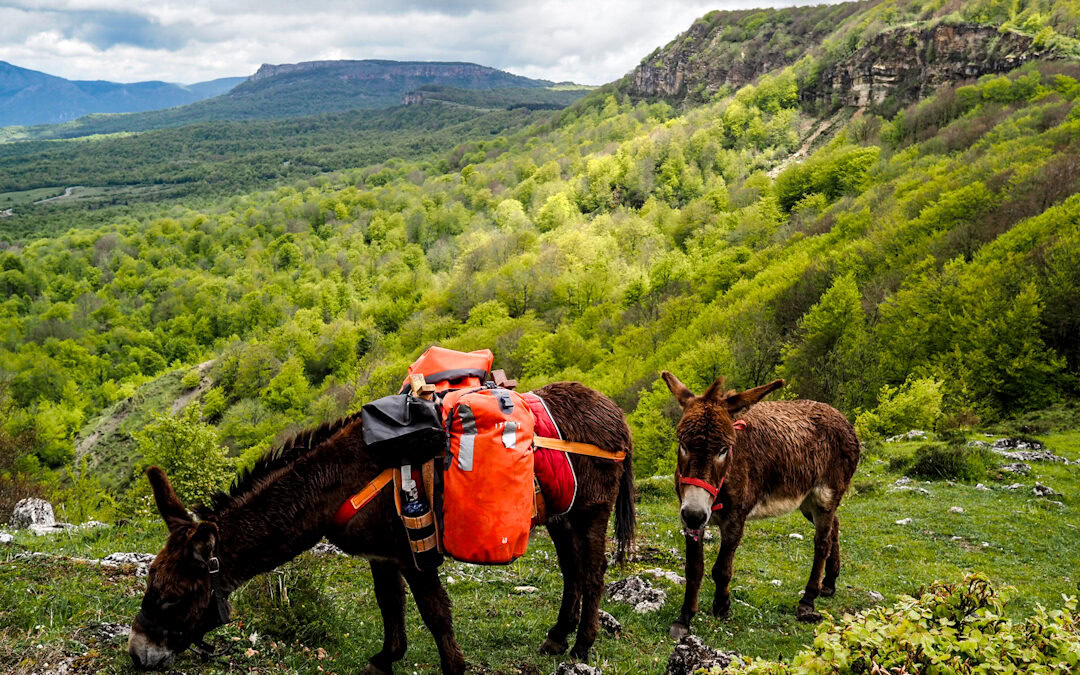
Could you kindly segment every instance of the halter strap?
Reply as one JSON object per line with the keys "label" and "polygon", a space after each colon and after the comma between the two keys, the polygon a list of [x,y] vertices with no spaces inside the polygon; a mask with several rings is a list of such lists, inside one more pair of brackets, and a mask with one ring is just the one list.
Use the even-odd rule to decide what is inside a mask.
{"label": "halter strap", "polygon": [[[689,485],[701,488],[708,492],[714,498],[714,503],[712,507],[712,511],[717,511],[722,510],[723,506],[719,499],[719,492],[724,482],[724,477],[716,487],[702,480],[694,478],[690,478],[679,476],[679,483],[685,485]],[[747,423],[743,419],[738,419],[733,422],[733,427],[737,430],[741,431],[747,429]]]}

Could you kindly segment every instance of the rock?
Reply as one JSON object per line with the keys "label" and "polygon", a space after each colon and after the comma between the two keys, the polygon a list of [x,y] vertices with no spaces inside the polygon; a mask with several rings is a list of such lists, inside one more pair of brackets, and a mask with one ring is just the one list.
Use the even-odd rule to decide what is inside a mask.
{"label": "rock", "polygon": [[1013,484],[1005,486],[1003,486],[1003,489],[1013,491],[1017,490],[1023,487],[1023,485],[1019,483],[1013,483]]}
{"label": "rock", "polygon": [[804,538],[805,537],[801,534],[797,533],[790,533],[788,538],[799,540],[803,540]]}
{"label": "rock", "polygon": [[109,555],[101,559],[100,564],[109,567],[118,567],[124,565],[134,565],[136,568],[136,576],[140,577],[147,576],[150,565],[155,558],[154,554],[131,552],[117,552]]}
{"label": "rock", "polygon": [[513,589],[514,593],[521,594],[531,594],[540,592],[537,587],[529,585],[524,585],[520,586],[515,586]]}
{"label": "rock", "polygon": [[612,635],[619,635],[622,631],[622,625],[613,615],[603,610],[599,610],[599,625]]}
{"label": "rock", "polygon": [[907,525],[912,523],[912,518],[904,518],[899,520],[895,521],[895,524],[900,525]]}
{"label": "rock", "polygon": [[1065,508],[1065,504],[1063,502],[1054,500],[1047,500],[1047,503],[1055,505],[1060,508],[1063,509]]}
{"label": "rock", "polygon": [[712,541],[714,537],[713,532],[706,527],[703,531],[703,535],[702,537],[703,541]]}
{"label": "rock", "polygon": [[311,550],[312,553],[319,555],[331,555],[348,556],[345,552],[333,544],[325,541],[319,541]]}
{"label": "rock", "polygon": [[913,482],[911,478],[906,476],[903,476],[895,481],[893,485],[896,486],[902,486],[907,485]]}
{"label": "rock", "polygon": [[782,585],[782,581],[778,579],[774,579],[769,582],[776,587],[780,587]]}
{"label": "rock", "polygon": [[660,568],[651,568],[643,571],[644,574],[648,574],[657,578],[665,579],[677,585],[685,585],[685,578],[678,574],[669,570],[665,570]]}
{"label": "rock", "polygon": [[993,442],[991,447],[996,450],[1042,450],[1046,447],[1040,441],[1015,438],[1004,438]]}
{"label": "rock", "polygon": [[5,532],[0,532],[0,544],[12,543],[14,537],[10,534]]}
{"label": "rock", "polygon": [[128,637],[130,632],[130,624],[106,622],[88,624],[84,630],[93,638],[101,642],[112,642]]}
{"label": "rock", "polygon": [[36,536],[42,536],[60,533],[73,528],[73,526],[67,523],[55,523],[50,525],[38,524],[30,524],[27,529]]}
{"label": "rock", "polygon": [[11,517],[11,526],[16,529],[28,528],[33,525],[44,526],[54,526],[56,522],[52,505],[46,500],[38,498],[25,498],[16,504]]}
{"label": "rock", "polygon": [[1060,496],[1061,493],[1048,486],[1043,485],[1036,481],[1033,491],[1033,495],[1040,497]]}
{"label": "rock", "polygon": [[967,446],[971,447],[980,448],[990,448],[991,444],[986,441],[976,440],[967,442]]}
{"label": "rock", "polygon": [[723,669],[735,664],[741,666],[741,661],[735,653],[716,650],[706,645],[697,635],[687,635],[678,642],[668,660],[665,675],[690,675],[701,669],[709,669],[715,667]]}
{"label": "rock", "polygon": [[927,437],[927,432],[913,429],[903,434],[896,435],[886,439],[886,441],[891,443],[918,440],[925,440]]}
{"label": "rock", "polygon": [[976,490],[981,491],[991,491],[991,489],[984,484],[980,483],[978,483],[975,487]]}
{"label": "rock", "polygon": [[1001,467],[1001,470],[1008,473],[1014,473],[1024,475],[1030,474],[1031,470],[1031,466],[1023,462],[1014,462],[1016,463],[1007,464]]}
{"label": "rock", "polygon": [[959,506],[952,506],[954,507],[950,507],[949,512],[954,513],[961,514],[965,512],[964,508]]}
{"label": "rock", "polygon": [[602,675],[602,671],[598,668],[581,663],[561,663],[554,672],[554,675]]}
{"label": "rock", "polygon": [[869,597],[875,601],[880,602],[884,601],[884,596],[878,592],[874,591],[869,591],[868,593]]}
{"label": "rock", "polygon": [[639,576],[631,576],[624,579],[607,584],[606,589],[609,597],[614,601],[630,604],[636,613],[646,613],[660,609],[666,600],[666,594],[663,590],[654,588],[646,581]]}

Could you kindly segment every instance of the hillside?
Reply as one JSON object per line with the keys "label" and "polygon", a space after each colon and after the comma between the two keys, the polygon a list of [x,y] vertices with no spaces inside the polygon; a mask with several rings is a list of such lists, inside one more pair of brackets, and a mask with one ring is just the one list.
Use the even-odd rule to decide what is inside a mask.
{"label": "hillside", "polygon": [[319,61],[277,65],[265,64],[254,74],[225,94],[180,107],[119,116],[96,116],[61,125],[6,130],[0,133],[0,141],[57,139],[126,132],[135,132],[209,122],[278,119],[352,110],[390,108],[401,104],[404,94],[420,87],[432,85],[474,90],[505,88],[525,89],[550,87],[553,83],[519,76],[496,69],[469,63],[405,62],[378,60],[346,61]]}
{"label": "hillside", "polygon": [[19,67],[0,60],[0,126],[53,124],[71,121],[92,113],[121,113],[138,112],[183,105],[225,93],[246,78],[225,78],[188,85],[180,85],[157,81],[140,82],[124,84],[105,81],[74,81]]}

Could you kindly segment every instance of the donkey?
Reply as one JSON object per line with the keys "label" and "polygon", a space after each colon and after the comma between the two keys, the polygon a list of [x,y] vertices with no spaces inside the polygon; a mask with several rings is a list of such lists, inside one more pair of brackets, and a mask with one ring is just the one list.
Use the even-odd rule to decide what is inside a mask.
{"label": "donkey", "polygon": [[686,588],[680,615],[670,628],[670,636],[677,639],[687,634],[696,611],[704,564],[703,529],[709,522],[721,527],[721,548],[711,571],[715,586],[712,615],[725,618],[730,612],[730,583],[735,552],[742,538],[746,520],[783,515],[797,508],[815,525],[814,558],[809,579],[795,614],[800,621],[820,621],[813,603],[818,596],[832,597],[841,565],[836,511],[857,467],[861,450],[852,426],[840,412],[825,404],[808,400],[757,402],[786,383],[781,379],[740,393],[725,391],[721,377],[701,396],[696,396],[670,372],[662,372],[663,380],[684,410],[676,431],[679,441],[675,488],[680,500],[686,547]]}
{"label": "donkey", "polygon": [[[360,414],[354,415],[303,433],[257,462],[251,471],[237,479],[229,493],[216,495],[211,508],[201,510],[198,521],[192,518],[159,467],[146,470],[158,508],[169,530],[168,540],[151,565],[145,595],[130,632],[128,653],[137,668],[163,668],[189,646],[203,647],[202,636],[229,620],[228,595],[250,578],[286,563],[325,537],[345,551],[370,561],[375,595],[383,620],[383,649],[371,656],[364,673],[389,673],[406,652],[404,580],[410,587],[423,621],[436,639],[443,673],[464,673],[466,663],[453,632],[449,598],[435,569],[420,571],[414,565],[405,529],[396,515],[393,488],[384,489],[341,528],[334,524],[334,516],[344,501],[395,461],[367,449],[362,439]],[[627,453],[623,463],[572,454],[570,458],[579,488],[570,512],[546,520],[564,580],[560,614],[540,649],[546,653],[563,653],[568,647],[568,635],[577,630],[572,656],[584,662],[595,640],[606,565],[605,546],[610,513],[615,510],[616,560],[623,560],[632,542],[635,525],[630,433],[621,410],[607,397],[578,383],[561,382],[537,390],[567,439]],[[431,439],[433,452],[444,442],[438,434]]]}

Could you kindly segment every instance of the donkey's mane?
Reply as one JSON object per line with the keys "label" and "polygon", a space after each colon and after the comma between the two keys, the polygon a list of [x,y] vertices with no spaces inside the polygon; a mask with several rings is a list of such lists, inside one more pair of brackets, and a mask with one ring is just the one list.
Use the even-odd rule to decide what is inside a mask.
{"label": "donkey's mane", "polygon": [[212,513],[217,513],[228,507],[232,506],[257,489],[264,479],[283,469],[287,469],[298,460],[310,454],[339,430],[360,417],[361,413],[357,412],[333,421],[298,432],[279,446],[268,451],[249,468],[238,473],[227,492],[221,491],[213,495],[210,507],[199,507],[197,511],[202,518]]}

